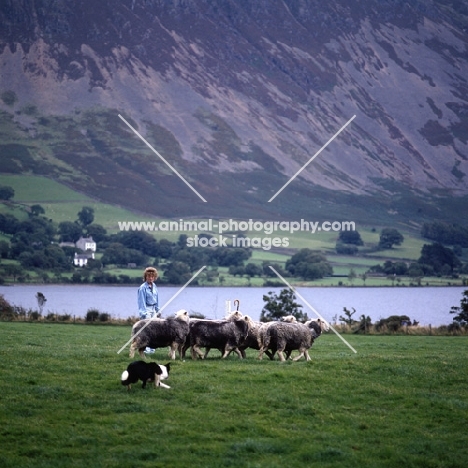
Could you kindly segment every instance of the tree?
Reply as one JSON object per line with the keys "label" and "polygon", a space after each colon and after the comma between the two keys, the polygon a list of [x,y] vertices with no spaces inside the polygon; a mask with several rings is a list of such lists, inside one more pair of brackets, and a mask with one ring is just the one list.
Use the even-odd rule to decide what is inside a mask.
{"label": "tree", "polygon": [[44,306],[47,300],[42,292],[37,292],[36,297],[39,309],[39,314],[42,315]]}
{"label": "tree", "polygon": [[13,188],[9,186],[0,186],[0,199],[3,200],[9,200],[13,198],[15,194],[15,192]]}
{"label": "tree", "polygon": [[422,248],[420,257],[417,262],[422,265],[428,265],[432,267],[435,273],[444,274],[452,272],[457,267],[461,266],[461,261],[457,258],[452,249],[445,247],[439,243],[435,243],[429,245],[425,244]]}
{"label": "tree", "polygon": [[228,270],[229,274],[235,276],[237,275],[242,276],[245,274],[245,269],[243,266],[239,266],[231,265]]}
{"label": "tree", "polygon": [[0,295],[0,317],[3,319],[13,319],[16,315],[15,311],[12,305],[5,299],[3,295]]}
{"label": "tree", "polygon": [[0,232],[2,232],[6,234],[12,234],[16,233],[19,223],[18,219],[10,214],[1,214],[0,212]]}
{"label": "tree", "polygon": [[363,314],[362,314],[360,318],[359,322],[355,322],[358,326],[354,329],[353,333],[360,333],[364,332],[366,335],[368,331],[372,325],[372,321],[370,317]]}
{"label": "tree", "polygon": [[357,277],[357,275],[354,269],[352,268],[351,268],[348,274],[348,279],[351,284],[353,283],[353,282]]}
{"label": "tree", "polygon": [[78,214],[78,219],[84,228],[85,227],[93,223],[94,219],[94,209],[90,207],[84,206],[80,212]]}
{"label": "tree", "polygon": [[6,275],[11,277],[13,278],[13,282],[15,282],[17,278],[23,271],[23,270],[19,265],[15,264],[6,264],[4,267],[5,273]]}
{"label": "tree", "polygon": [[126,248],[126,247],[119,243],[111,243],[105,250],[102,256],[101,261],[103,265],[111,264],[120,265],[126,265],[129,263],[134,263],[141,266],[148,263],[148,257],[138,250]]}
{"label": "tree", "polygon": [[468,247],[468,228],[455,223],[456,224],[449,224],[438,221],[431,223],[424,223],[421,231],[421,235],[426,238],[439,243],[453,245],[459,245],[462,247]]}
{"label": "tree", "polygon": [[58,229],[59,237],[61,242],[71,242],[75,243],[82,235],[82,227],[76,222],[64,221],[59,224]]}
{"label": "tree", "polygon": [[159,255],[159,248],[157,240],[152,236],[146,232],[140,231],[130,231],[128,232],[121,232],[112,237],[112,241],[120,243],[126,247],[137,250],[147,255],[155,257]]}
{"label": "tree", "polygon": [[85,320],[88,322],[95,322],[98,318],[100,314],[100,310],[91,308],[87,311]]}
{"label": "tree", "polygon": [[242,266],[244,261],[251,257],[251,251],[247,249],[243,248],[219,247],[213,251],[213,259],[218,266]]}
{"label": "tree", "polygon": [[173,249],[173,243],[170,241],[166,239],[161,239],[158,244],[158,256],[164,259],[168,259],[171,257]]}
{"label": "tree", "polygon": [[[165,270],[163,276],[164,282],[171,284],[184,284],[192,277],[189,266],[185,263],[179,261],[175,261],[168,264]],[[196,280],[191,284],[195,284]]]}
{"label": "tree", "polygon": [[391,249],[395,245],[401,245],[404,240],[403,236],[398,230],[391,228],[385,228],[381,231],[379,243],[379,248],[384,249]]}
{"label": "tree", "polygon": [[30,216],[38,216],[46,213],[44,209],[41,205],[37,204],[35,204],[30,207]]}
{"label": "tree", "polygon": [[247,263],[247,265],[245,267],[245,274],[249,276],[249,277],[260,276],[262,275],[263,271],[263,269],[259,266],[253,263]]}
{"label": "tree", "polygon": [[356,245],[350,244],[344,244],[338,241],[337,242],[335,247],[337,254],[348,255],[354,255],[359,252],[358,251],[358,247]]}
{"label": "tree", "polygon": [[452,314],[458,314],[452,320],[461,326],[468,326],[468,290],[465,290],[462,294],[462,298],[459,307],[453,306],[450,312]]}
{"label": "tree", "polygon": [[356,312],[355,308],[352,308],[353,312],[352,312],[345,307],[343,307],[343,312],[344,310],[345,317],[341,316],[340,315],[339,320],[351,326],[352,325],[357,322],[351,317],[356,313]]}
{"label": "tree", "polygon": [[294,292],[290,289],[283,289],[278,297],[278,295],[270,291],[267,295],[263,295],[263,300],[265,304],[260,315],[260,321],[265,322],[278,320],[287,315],[293,315],[297,320],[304,321],[308,320],[308,316],[300,310],[303,306],[295,302],[296,298]]}
{"label": "tree", "polygon": [[98,243],[106,240],[107,236],[107,232],[105,228],[102,226],[98,224],[91,224],[86,227],[86,233],[87,237],[92,237],[95,242]]}
{"label": "tree", "polygon": [[364,244],[358,231],[340,231],[338,238],[338,241],[344,244],[352,244],[357,246],[361,246],[364,245]]}
{"label": "tree", "polygon": [[0,243],[0,258],[6,259],[7,258],[8,258],[10,248],[9,243],[3,240],[1,240]]}
{"label": "tree", "polygon": [[333,270],[331,266],[327,261],[325,256],[320,253],[307,248],[301,249],[286,262],[286,268],[292,276],[301,277],[306,280],[313,280],[321,278],[325,276],[330,276],[333,274]]}

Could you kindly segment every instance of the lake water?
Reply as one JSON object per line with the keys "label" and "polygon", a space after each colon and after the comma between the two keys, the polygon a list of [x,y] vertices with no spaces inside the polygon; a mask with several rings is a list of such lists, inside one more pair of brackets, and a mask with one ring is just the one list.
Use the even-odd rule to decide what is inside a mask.
{"label": "lake water", "polygon": [[[364,314],[374,321],[393,315],[406,315],[424,325],[446,325],[452,322],[453,315],[449,313],[452,306],[459,306],[465,287],[416,288],[402,287],[373,288],[367,287],[336,288],[312,288],[297,288],[298,292],[326,319],[333,322],[333,317],[343,315],[343,307],[357,309],[353,318],[357,319]],[[137,286],[61,285],[16,285],[14,286],[0,286],[0,293],[13,305],[37,310],[36,292],[42,292],[47,300],[43,313],[69,314],[78,317],[84,317],[90,307],[109,313],[115,318],[125,318],[137,315]],[[271,291],[279,293],[282,288],[243,288],[187,287],[164,310],[162,314],[165,318],[180,309],[204,314],[208,318],[219,319],[225,315],[226,301],[230,300],[232,309],[234,299],[240,299],[240,310],[254,319],[258,319],[264,304],[263,295]],[[178,292],[181,288],[159,286],[160,308]],[[312,318],[316,315],[303,303],[303,310]],[[298,297],[297,302],[302,303]]]}

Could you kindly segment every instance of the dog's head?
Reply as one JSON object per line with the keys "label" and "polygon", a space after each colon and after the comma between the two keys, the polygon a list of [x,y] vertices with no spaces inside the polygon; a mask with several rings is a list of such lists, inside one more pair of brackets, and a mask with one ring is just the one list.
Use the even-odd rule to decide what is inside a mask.
{"label": "dog's head", "polygon": [[168,378],[170,370],[170,363],[165,364],[167,365],[158,365],[161,371],[160,375],[160,379],[163,380]]}

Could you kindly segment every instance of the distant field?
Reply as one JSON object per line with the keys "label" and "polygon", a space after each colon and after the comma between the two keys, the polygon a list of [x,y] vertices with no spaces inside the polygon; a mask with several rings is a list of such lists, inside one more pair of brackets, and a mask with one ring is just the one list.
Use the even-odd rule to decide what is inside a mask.
{"label": "distant field", "polygon": [[49,202],[59,203],[72,202],[91,202],[92,199],[69,188],[64,185],[49,178],[39,176],[27,175],[10,175],[0,174],[0,185],[4,185],[11,186],[15,191],[14,201],[21,203],[37,203],[41,204]]}
{"label": "distant field", "polygon": [[[0,326],[2,367],[0,383],[0,454],[2,467],[32,466],[42,468],[71,466],[140,467],[305,467],[314,466],[340,468],[416,467],[465,468],[468,457],[466,430],[468,422],[468,361],[466,357],[467,337],[402,336],[345,336],[358,353],[353,353],[334,335],[321,336],[310,351],[312,362],[258,361],[253,350],[243,362],[234,356],[222,361],[217,350],[212,350],[206,361],[174,361],[168,383],[172,389],[142,389],[136,384],[130,393],[119,383],[120,375],[130,361],[127,350],[116,354],[130,337],[130,327],[15,323],[1,322]],[[165,350],[160,349],[151,357],[161,363],[169,361]]]}
{"label": "distant field", "polygon": [[[265,261],[282,265],[289,259],[296,249],[307,248],[324,252],[339,278],[327,278],[316,281],[294,281],[294,284],[314,286],[338,286],[340,282],[345,285],[360,285],[375,286],[390,285],[391,281],[386,278],[367,278],[365,282],[360,278],[356,278],[352,283],[346,279],[352,268],[358,277],[365,273],[371,265],[382,264],[387,260],[398,261],[416,261],[419,257],[422,246],[428,242],[416,236],[413,230],[400,230],[405,238],[403,245],[384,251],[372,251],[378,243],[380,227],[360,225],[356,226],[365,244],[364,251],[354,256],[337,255],[335,249],[338,233],[321,231],[312,234],[308,232],[296,232],[292,234],[280,231],[273,233],[270,237],[288,237],[290,246],[283,251],[276,249],[270,250],[254,249],[249,261],[260,265]],[[46,215],[57,223],[76,220],[78,212],[85,206],[91,206],[95,211],[95,222],[104,226],[110,234],[119,231],[118,221],[162,221],[144,214],[135,213],[121,207],[101,203],[58,182],[45,177],[30,175],[10,175],[0,174],[0,185],[8,185],[14,188],[15,194],[13,201],[19,204],[0,204],[0,213],[9,213],[21,219],[27,219],[27,213],[22,205],[40,204],[46,211]],[[223,286],[262,286],[264,279],[260,278],[233,277],[228,274],[226,269],[220,269],[224,278]],[[150,233],[158,239],[164,238],[176,243],[181,233],[193,236],[198,232],[160,231]],[[421,278],[421,284],[438,285],[461,284],[461,279],[434,278]],[[135,276],[135,271],[112,268],[109,272],[113,274],[124,274]],[[400,284],[409,285],[417,281],[410,278],[401,278]],[[246,234],[249,238],[267,236],[263,233],[254,232]],[[31,279],[36,278],[36,274],[31,272]],[[467,261],[468,248],[463,259]]]}
{"label": "distant field", "polygon": [[101,203],[85,195],[75,191],[60,183],[45,177],[37,176],[29,176],[7,175],[2,174],[0,177],[0,185],[7,185],[13,187],[15,191],[14,201],[20,203],[31,205],[32,204],[39,204],[46,210],[46,215],[58,223],[64,221],[72,221],[77,219],[77,213],[81,210],[83,206],[91,206],[95,211],[95,222],[102,225],[111,232],[118,232],[118,221],[150,221],[154,219],[144,215],[139,215],[120,207]]}

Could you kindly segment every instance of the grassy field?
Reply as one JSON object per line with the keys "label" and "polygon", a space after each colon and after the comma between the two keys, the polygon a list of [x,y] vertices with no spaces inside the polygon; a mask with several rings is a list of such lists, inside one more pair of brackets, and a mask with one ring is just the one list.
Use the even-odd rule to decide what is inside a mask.
{"label": "grassy field", "polygon": [[[464,467],[468,458],[466,431],[468,420],[468,362],[466,357],[467,337],[401,336],[345,336],[358,352],[353,354],[334,334],[321,337],[311,350],[312,362],[258,361],[253,351],[244,362],[233,356],[222,362],[214,349],[206,361],[175,361],[168,382],[171,390],[134,387],[130,393],[119,384],[120,375],[130,361],[127,351],[116,353],[130,336],[130,327],[13,323],[2,322],[0,326],[2,367],[0,386],[0,457],[2,467],[103,467],[313,467]],[[152,359],[167,363],[166,350],[158,350]]]}

